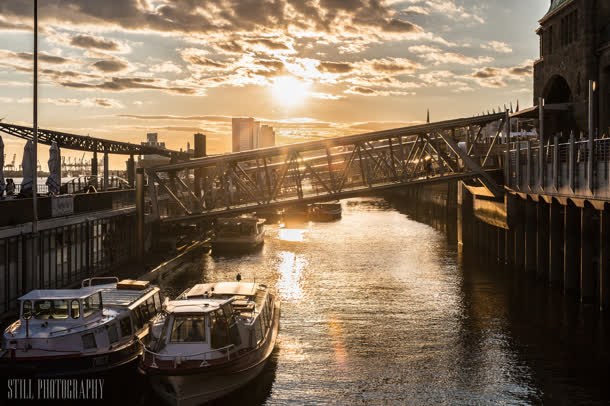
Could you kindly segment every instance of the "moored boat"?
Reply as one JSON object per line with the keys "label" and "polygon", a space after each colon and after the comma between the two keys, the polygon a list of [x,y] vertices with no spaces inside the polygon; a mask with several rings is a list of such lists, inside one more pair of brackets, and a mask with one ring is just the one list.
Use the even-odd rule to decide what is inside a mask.
{"label": "moored boat", "polygon": [[264,224],[265,220],[255,217],[244,217],[224,218],[219,218],[215,221],[214,230],[214,235],[211,241],[212,251],[232,252],[247,251],[258,247],[264,243],[265,229]]}
{"label": "moored boat", "polygon": [[[34,290],[18,299],[20,314],[19,320],[10,325],[4,332],[0,354],[0,369],[4,373],[35,376],[50,376],[73,375],[105,371],[135,361],[142,352],[142,341],[147,341],[148,323],[162,308],[159,288],[143,281],[120,281],[116,278],[91,278],[83,281],[80,289],[56,289]],[[111,283],[96,285],[91,283],[106,279],[112,279]]]}
{"label": "moored boat", "polygon": [[309,211],[310,219],[314,221],[333,221],[341,218],[342,214],[342,209],[340,201],[332,201],[328,202],[314,203],[309,206]]}
{"label": "moored boat", "polygon": [[153,389],[171,405],[195,405],[219,398],[245,385],[260,373],[274,348],[279,328],[280,306],[276,297],[263,284],[234,282],[220,282],[207,284],[198,284],[182,293],[177,299],[164,303],[164,311],[153,320],[150,341],[144,350],[140,365],[141,370],[150,376]]}

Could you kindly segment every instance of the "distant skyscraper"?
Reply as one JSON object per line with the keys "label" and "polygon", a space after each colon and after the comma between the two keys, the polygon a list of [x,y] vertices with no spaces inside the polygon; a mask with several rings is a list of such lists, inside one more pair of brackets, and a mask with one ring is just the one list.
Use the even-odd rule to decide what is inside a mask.
{"label": "distant skyscraper", "polygon": [[272,146],[275,144],[275,134],[272,127],[265,125],[261,126],[260,122],[256,121],[252,118],[232,118],[232,151],[237,152]]}
{"label": "distant skyscraper", "polygon": [[267,125],[263,125],[261,128],[260,135],[260,147],[262,148],[271,147],[275,146],[275,133],[272,127]]}

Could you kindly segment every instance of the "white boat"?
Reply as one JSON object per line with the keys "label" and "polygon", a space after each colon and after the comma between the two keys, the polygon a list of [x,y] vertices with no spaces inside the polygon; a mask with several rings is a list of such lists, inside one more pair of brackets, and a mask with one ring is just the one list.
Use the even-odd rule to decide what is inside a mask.
{"label": "white boat", "polygon": [[[13,373],[37,376],[55,376],[97,372],[108,370],[136,360],[142,351],[142,340],[147,341],[148,323],[162,309],[159,287],[150,286],[149,282],[128,280],[119,282],[117,278],[91,278],[83,281],[80,289],[34,290],[19,298],[20,317],[4,331],[0,353],[0,369]],[[105,280],[104,284],[92,285],[96,281]]]}
{"label": "white boat", "polygon": [[166,302],[163,312],[153,320],[150,343],[145,347],[140,366],[141,370],[150,376],[152,388],[171,405],[195,405],[219,398],[239,388],[257,376],[262,370],[274,347],[279,329],[280,305],[276,297],[263,284],[234,282],[221,282],[208,284],[198,284],[182,293],[176,300]]}
{"label": "white boat", "polygon": [[214,234],[211,243],[213,251],[223,251],[232,252],[253,249],[264,243],[265,230],[264,225],[265,220],[254,217],[247,217],[224,218],[219,218],[215,221]]}

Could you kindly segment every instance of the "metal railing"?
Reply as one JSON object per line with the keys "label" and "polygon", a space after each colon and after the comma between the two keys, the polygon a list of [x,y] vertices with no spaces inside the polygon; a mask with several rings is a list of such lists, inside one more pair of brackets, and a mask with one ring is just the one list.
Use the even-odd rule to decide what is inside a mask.
{"label": "metal railing", "polygon": [[197,361],[200,359],[194,357],[202,357],[201,367],[208,365],[207,361],[208,359],[208,355],[214,353],[222,353],[226,351],[227,360],[231,360],[231,352],[228,350],[232,348],[236,345],[231,344],[224,347],[204,352],[185,355],[181,354],[173,355],[156,353],[150,350],[142,343],[143,349],[143,362],[146,362],[146,357],[149,353],[152,357],[152,362],[148,366],[152,368],[159,368],[155,361],[171,361],[175,369],[181,362],[190,360]]}

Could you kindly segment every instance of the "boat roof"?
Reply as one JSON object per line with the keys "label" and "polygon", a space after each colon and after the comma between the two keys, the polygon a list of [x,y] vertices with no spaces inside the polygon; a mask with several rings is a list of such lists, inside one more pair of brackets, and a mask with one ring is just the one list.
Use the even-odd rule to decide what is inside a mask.
{"label": "boat roof", "polygon": [[51,299],[55,300],[66,299],[83,299],[102,289],[105,285],[96,285],[98,286],[85,287],[77,289],[49,289],[33,290],[17,299],[20,300],[40,300]]}
{"label": "boat roof", "polygon": [[136,302],[158,288],[151,286],[143,290],[116,289],[116,283],[115,286],[106,288],[102,290],[102,301],[104,306],[124,306],[126,307]]}
{"label": "boat roof", "polygon": [[187,298],[191,297],[202,296],[211,292],[215,295],[230,295],[251,296],[255,295],[258,287],[263,285],[247,282],[215,282],[217,283],[197,284],[184,293]]}
{"label": "boat roof", "polygon": [[231,302],[233,298],[221,300],[222,299],[213,299],[196,299],[176,300],[168,302],[165,308],[166,312],[175,314],[184,313],[206,313],[217,309],[224,304]]}
{"label": "boat roof", "polygon": [[102,302],[104,306],[129,306],[152,291],[156,289],[153,285],[143,290],[117,289],[117,283],[111,284],[97,285],[88,287],[84,287],[77,289],[52,289],[34,290],[19,298],[19,300],[55,300],[78,299],[84,299],[101,290],[102,296]]}

